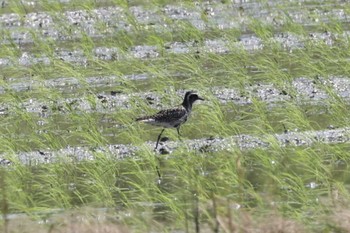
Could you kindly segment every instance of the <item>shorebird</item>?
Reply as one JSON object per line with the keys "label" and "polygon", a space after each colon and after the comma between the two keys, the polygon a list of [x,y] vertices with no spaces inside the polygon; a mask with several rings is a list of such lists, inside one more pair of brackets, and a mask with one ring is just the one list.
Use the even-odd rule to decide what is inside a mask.
{"label": "shorebird", "polygon": [[150,116],[145,116],[135,119],[138,121],[157,126],[161,126],[163,128],[157,139],[155,150],[157,149],[161,136],[165,129],[166,128],[176,128],[180,138],[180,126],[187,121],[187,119],[192,111],[192,107],[193,103],[197,100],[205,100],[192,91],[188,91],[185,95],[182,104],[179,106],[174,108],[162,110],[155,114]]}

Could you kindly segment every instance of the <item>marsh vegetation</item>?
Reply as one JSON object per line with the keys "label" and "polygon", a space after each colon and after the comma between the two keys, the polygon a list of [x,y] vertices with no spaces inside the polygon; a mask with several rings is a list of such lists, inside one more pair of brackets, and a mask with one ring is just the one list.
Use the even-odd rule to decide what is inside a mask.
{"label": "marsh vegetation", "polygon": [[[69,0],[53,1],[3,0],[0,11],[0,193],[1,229],[5,232],[286,232],[349,232],[349,197],[350,81],[349,2],[339,0],[305,1],[177,1]],[[167,139],[160,142],[158,150],[153,150],[160,129],[137,123],[134,119],[181,103],[184,92],[194,90],[207,100],[194,106],[191,117],[181,129],[182,140],[178,139],[176,130],[165,130]],[[162,176],[160,182],[156,169],[158,165]]]}

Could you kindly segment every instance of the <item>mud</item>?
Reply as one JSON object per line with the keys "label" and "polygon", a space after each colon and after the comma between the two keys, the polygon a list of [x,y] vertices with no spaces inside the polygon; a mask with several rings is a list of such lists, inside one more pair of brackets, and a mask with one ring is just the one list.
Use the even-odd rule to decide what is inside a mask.
{"label": "mud", "polygon": [[[273,7],[279,6],[270,2],[271,12],[257,10],[262,6],[257,3],[227,4],[213,3],[196,4],[195,8],[188,8],[181,6],[166,5],[162,8],[146,9],[141,6],[135,6],[125,9],[118,7],[107,7],[95,9],[91,11],[80,10],[61,13],[35,12],[22,16],[15,14],[6,14],[0,15],[0,24],[4,33],[0,40],[0,44],[18,44],[18,48],[23,52],[17,60],[4,57],[0,57],[0,67],[13,66],[29,66],[37,64],[50,65],[56,59],[88,67],[89,58],[105,60],[142,59],[158,58],[161,54],[182,53],[193,53],[197,51],[215,53],[232,53],[236,47],[251,51],[261,49],[265,46],[261,39],[253,34],[248,30],[244,30],[253,18],[262,19],[268,23],[274,24],[277,28],[290,20],[307,25],[311,25],[316,22],[328,22],[331,17],[336,18],[345,24],[349,22],[349,17],[341,7],[342,3],[337,4],[333,10],[315,11],[311,5],[305,7],[305,11],[300,11],[299,7],[292,6],[287,16]],[[221,38],[206,40],[201,43],[175,41],[166,43],[162,49],[147,45],[137,45],[130,48],[126,52],[114,47],[96,47],[91,52],[91,56],[87,57],[82,50],[56,49],[53,54],[45,55],[30,54],[25,48],[34,43],[40,43],[40,40],[55,40],[69,43],[70,41],[80,39],[85,35],[97,40],[111,36],[115,36],[119,31],[133,32],[139,30],[135,25],[141,25],[142,30],[154,30],[159,33],[172,31],[176,33],[177,27],[171,26],[177,22],[187,21],[199,30],[220,30],[234,28],[244,31],[235,43],[230,43]],[[276,43],[288,50],[303,48],[306,41],[312,40],[325,43],[330,46],[334,45],[338,40],[347,40],[350,31],[344,31],[340,34],[328,32],[320,32],[314,31],[305,36],[288,33],[276,33],[265,42]],[[206,20],[202,20],[202,11],[206,12]],[[313,17],[308,17],[309,13]],[[170,19],[172,23],[166,21]]]}
{"label": "mud", "polygon": [[[347,128],[331,129],[318,131],[288,132],[280,134],[275,134],[255,136],[249,135],[239,135],[226,138],[208,138],[182,141],[171,141],[161,142],[156,153],[171,155],[172,152],[179,148],[186,148],[184,152],[212,153],[223,151],[247,150],[260,148],[264,149],[273,146],[287,147],[290,146],[311,146],[318,143],[329,144],[346,143],[350,143],[350,128],[346,127]],[[57,151],[43,150],[28,152],[21,152],[14,157],[6,155],[0,155],[0,164],[6,166],[10,166],[13,162],[34,165],[63,161],[78,162],[84,160],[92,160],[101,155],[106,155],[117,160],[127,158],[132,156],[136,157],[141,148],[148,148],[152,151],[156,142],[146,142],[143,146],[139,147],[131,145],[111,145],[103,147],[89,148],[91,147],[68,147]]]}
{"label": "mud", "polygon": [[[322,106],[333,101],[335,95],[346,101],[350,101],[350,79],[345,77],[335,77],[324,78],[320,77],[316,80],[303,77],[295,79],[292,83],[292,89],[286,83],[286,89],[277,88],[272,84],[257,84],[247,86],[241,90],[232,88],[214,87],[200,91],[202,95],[208,96],[212,95],[218,99],[221,104],[226,104],[231,103],[241,106],[252,104],[254,99],[264,102],[272,107],[282,105],[287,101],[293,101],[297,104],[302,105],[318,105]],[[71,110],[90,112],[97,112],[104,113],[113,112],[119,109],[127,109],[141,102],[147,103],[158,110],[169,106],[162,104],[162,96],[153,92],[144,92],[127,94],[117,90],[114,91],[98,93],[87,93],[82,95],[79,93],[68,98],[41,100],[43,99],[30,98],[20,104],[20,108],[28,112],[35,113],[41,113],[44,111],[47,117],[54,113],[65,113],[68,105]],[[33,91],[42,87],[74,92],[75,89],[83,86],[77,78],[58,78],[60,79],[50,80],[44,82],[20,83],[13,84],[8,87],[14,91],[19,92],[26,91]],[[87,82],[95,87],[109,85],[117,86],[120,82],[118,76],[109,76],[107,77],[93,77],[87,78]],[[11,114],[14,106],[10,104],[0,103],[1,114]],[[140,80],[150,77],[150,75],[144,74],[124,77],[129,79]],[[175,93],[180,99],[186,90],[180,90]],[[0,92],[5,93],[5,88],[0,88]],[[17,104],[15,109],[18,110]],[[93,97],[93,102],[90,98]]]}
{"label": "mud", "polygon": [[99,38],[107,36],[111,36],[121,31],[132,32],[140,27],[161,32],[171,30],[176,31],[176,27],[173,26],[173,21],[183,22],[187,22],[199,30],[218,29],[241,29],[247,28],[252,19],[265,20],[268,24],[272,24],[277,28],[291,21],[300,23],[306,26],[312,26],[321,22],[328,23],[333,17],[345,24],[349,22],[348,13],[342,8],[346,3],[342,1],[336,1],[330,6],[324,5],[324,8],[319,8],[320,4],[315,5],[311,4],[304,4],[301,9],[298,1],[291,1],[288,5],[287,11],[280,11],[278,2],[268,1],[269,10],[260,10],[265,8],[262,3],[247,1],[234,2],[229,4],[224,4],[218,1],[198,3],[197,1],[193,6],[177,5],[171,5],[146,7],[141,5],[124,8],[113,6],[96,8],[90,11],[82,10],[69,10],[62,13],[42,12],[32,12],[22,16],[15,14],[4,14],[0,16],[0,25],[8,30],[9,37],[3,38],[1,43],[8,43],[12,41],[19,44],[35,42],[31,32],[33,32],[40,38],[48,38],[56,40],[69,40],[81,38],[85,34],[93,38]]}
{"label": "mud", "polygon": [[[0,58],[0,67],[17,66],[22,66],[26,67],[38,64],[45,65],[51,65],[57,60],[78,65],[85,67],[90,66],[89,61],[98,60],[107,61],[141,59],[153,59],[173,54],[191,54],[206,53],[225,54],[234,53],[237,48],[242,48],[248,51],[260,50],[264,48],[264,44],[261,39],[254,35],[250,34],[243,34],[236,42],[230,43],[224,39],[206,40],[200,44],[193,42],[176,42],[166,43],[162,49],[156,46],[143,45],[139,45],[131,47],[126,51],[121,51],[116,47],[97,47],[93,49],[88,57],[83,50],[71,50],[58,48],[49,56],[33,54],[29,52],[23,52],[19,58],[15,59],[4,57]],[[276,34],[268,40],[291,52],[295,49],[305,48],[305,41],[311,40],[315,42],[321,42],[331,46],[339,40],[346,40],[350,34],[348,30],[341,34],[334,34],[329,32],[317,33],[312,33],[307,37],[300,36],[286,33]]]}

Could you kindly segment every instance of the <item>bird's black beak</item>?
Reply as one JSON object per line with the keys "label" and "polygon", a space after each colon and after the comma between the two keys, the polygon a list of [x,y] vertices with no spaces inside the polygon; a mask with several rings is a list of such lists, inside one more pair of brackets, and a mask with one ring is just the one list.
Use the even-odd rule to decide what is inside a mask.
{"label": "bird's black beak", "polygon": [[205,99],[200,97],[198,97],[198,101],[199,100],[205,101]]}

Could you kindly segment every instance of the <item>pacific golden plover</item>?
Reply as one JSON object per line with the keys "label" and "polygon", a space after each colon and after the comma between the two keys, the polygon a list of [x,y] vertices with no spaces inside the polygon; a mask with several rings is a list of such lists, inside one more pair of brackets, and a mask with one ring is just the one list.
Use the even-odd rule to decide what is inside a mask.
{"label": "pacific golden plover", "polygon": [[205,100],[192,91],[188,91],[185,95],[184,99],[181,105],[178,107],[162,110],[155,114],[150,116],[146,116],[138,118],[135,120],[149,124],[163,127],[163,128],[157,139],[155,149],[157,149],[159,141],[163,132],[164,132],[165,128],[171,128],[173,127],[177,129],[178,135],[180,138],[180,132],[179,130],[181,125],[186,122],[191,112],[193,103],[197,100]]}

